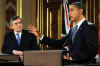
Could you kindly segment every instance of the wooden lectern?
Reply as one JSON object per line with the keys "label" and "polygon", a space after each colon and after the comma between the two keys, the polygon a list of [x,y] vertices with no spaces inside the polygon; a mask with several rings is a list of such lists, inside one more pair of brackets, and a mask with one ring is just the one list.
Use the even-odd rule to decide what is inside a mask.
{"label": "wooden lectern", "polygon": [[5,54],[0,53],[0,63],[4,63],[15,62],[19,62],[19,57],[17,55]]}
{"label": "wooden lectern", "polygon": [[38,51],[24,51],[24,65],[27,66],[61,66],[61,57],[62,51],[60,50],[42,50]]}

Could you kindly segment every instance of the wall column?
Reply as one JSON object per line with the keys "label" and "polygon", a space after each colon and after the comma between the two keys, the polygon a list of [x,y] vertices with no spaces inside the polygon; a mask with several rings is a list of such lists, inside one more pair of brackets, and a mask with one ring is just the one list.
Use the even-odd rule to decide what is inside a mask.
{"label": "wall column", "polygon": [[[98,24],[99,28],[100,28],[100,3],[98,7],[99,7],[99,11],[98,20],[99,18],[98,22],[99,26]],[[100,0],[99,0],[99,4],[100,2]]]}
{"label": "wall column", "polygon": [[22,0],[22,17],[24,20],[24,27],[25,27],[30,24],[32,24],[36,25],[36,12],[37,14],[36,9],[36,0]]}
{"label": "wall column", "polygon": [[1,51],[2,43],[4,38],[5,30],[6,17],[5,14],[6,13],[5,10],[5,0],[0,0],[0,53]]}

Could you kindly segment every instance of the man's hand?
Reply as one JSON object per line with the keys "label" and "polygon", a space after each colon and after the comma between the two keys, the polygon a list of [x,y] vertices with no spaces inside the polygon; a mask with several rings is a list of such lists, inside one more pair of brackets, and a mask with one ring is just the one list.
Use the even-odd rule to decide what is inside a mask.
{"label": "man's hand", "polygon": [[35,36],[40,38],[42,36],[38,31],[36,27],[32,25],[29,25],[27,28],[27,29],[29,32],[34,34]]}
{"label": "man's hand", "polygon": [[23,60],[23,52],[22,51],[14,50],[13,49],[13,54],[16,55],[18,55],[20,58],[22,62]]}
{"label": "man's hand", "polygon": [[13,54],[20,56],[23,56],[23,52],[22,51],[14,50],[13,49]]}

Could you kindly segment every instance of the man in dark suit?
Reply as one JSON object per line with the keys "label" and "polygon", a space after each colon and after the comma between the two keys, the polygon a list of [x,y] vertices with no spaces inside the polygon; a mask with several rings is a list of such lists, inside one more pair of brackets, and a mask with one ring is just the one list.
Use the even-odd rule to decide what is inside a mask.
{"label": "man in dark suit", "polygon": [[15,17],[12,17],[9,24],[10,28],[10,29],[14,30],[10,32],[5,36],[3,44],[2,51],[4,53],[13,54],[21,56],[23,56],[23,51],[28,50],[39,50],[39,48],[37,44],[37,41],[35,35],[33,35],[33,34],[28,32],[27,30],[23,30],[23,23],[22,19],[18,16],[13,16]]}
{"label": "man in dark suit", "polygon": [[72,3],[70,6],[70,11],[69,15],[70,13],[71,22],[74,22],[75,25],[73,27],[69,32],[69,34],[65,37],[59,40],[50,38],[45,35],[39,33],[35,27],[33,26],[29,26],[28,29],[34,34],[38,37],[40,38],[41,42],[41,43],[48,44],[50,46],[57,47],[55,48],[60,48],[60,49],[67,45],[69,45],[70,59],[67,60],[71,62],[70,63],[82,64],[87,63],[85,64],[91,63],[95,63],[96,61],[94,57],[95,57],[97,53],[98,46],[97,35],[98,37],[96,25],[86,20],[84,16],[84,12],[85,12],[83,7],[80,2],[74,2],[76,3]]}

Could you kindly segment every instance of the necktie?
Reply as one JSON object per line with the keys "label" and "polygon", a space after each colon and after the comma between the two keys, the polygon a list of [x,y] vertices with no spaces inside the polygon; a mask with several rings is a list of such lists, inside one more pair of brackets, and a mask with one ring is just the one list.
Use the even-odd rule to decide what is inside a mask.
{"label": "necktie", "polygon": [[19,33],[16,34],[18,46],[20,46],[21,37],[20,37]]}
{"label": "necktie", "polygon": [[76,26],[72,28],[72,43],[74,39],[77,32],[78,25],[76,25]]}

